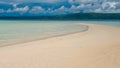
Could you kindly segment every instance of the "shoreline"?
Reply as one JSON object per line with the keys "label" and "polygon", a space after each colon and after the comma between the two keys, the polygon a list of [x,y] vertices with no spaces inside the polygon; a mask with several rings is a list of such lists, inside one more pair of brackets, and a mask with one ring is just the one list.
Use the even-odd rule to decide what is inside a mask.
{"label": "shoreline", "polygon": [[10,43],[11,44],[0,45],[0,49],[2,47],[12,46],[22,44],[36,41],[48,39],[58,37],[69,35],[78,33],[85,32],[89,30],[89,26],[88,26],[84,24],[79,24],[77,25],[85,26],[85,29],[71,32],[61,34],[57,34],[52,36],[48,36],[41,38],[34,39],[32,40],[33,39],[29,40],[27,38],[25,42],[25,40],[22,42]]}
{"label": "shoreline", "polygon": [[120,29],[119,27],[110,26],[93,24],[84,24],[90,27],[89,28],[87,31],[83,32],[76,33],[72,34],[50,38],[43,40],[39,40],[33,41],[26,43],[21,44],[17,44],[13,46],[3,47],[5,48],[0,48],[0,68],[39,68],[102,68],[120,68]]}

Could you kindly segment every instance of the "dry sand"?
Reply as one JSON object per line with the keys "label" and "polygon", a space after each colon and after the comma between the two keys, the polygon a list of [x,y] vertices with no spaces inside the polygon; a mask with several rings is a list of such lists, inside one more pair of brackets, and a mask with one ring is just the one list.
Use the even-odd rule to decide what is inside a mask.
{"label": "dry sand", "polygon": [[0,50],[0,68],[120,68],[120,27],[109,26],[105,25],[87,24],[85,24],[89,26],[89,30],[85,32],[75,33],[77,34],[72,34],[64,36],[50,38],[45,40],[40,40],[26,43],[14,45],[15,46],[1,47]]}

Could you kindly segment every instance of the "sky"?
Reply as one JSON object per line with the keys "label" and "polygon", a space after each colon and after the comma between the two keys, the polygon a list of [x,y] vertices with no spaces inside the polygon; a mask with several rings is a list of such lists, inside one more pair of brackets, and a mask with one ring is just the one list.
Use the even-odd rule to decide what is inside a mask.
{"label": "sky", "polygon": [[59,15],[63,14],[78,13],[87,13],[91,12],[98,13],[120,13],[120,0],[0,0],[0,16],[16,16],[33,15],[31,16],[38,15]]}

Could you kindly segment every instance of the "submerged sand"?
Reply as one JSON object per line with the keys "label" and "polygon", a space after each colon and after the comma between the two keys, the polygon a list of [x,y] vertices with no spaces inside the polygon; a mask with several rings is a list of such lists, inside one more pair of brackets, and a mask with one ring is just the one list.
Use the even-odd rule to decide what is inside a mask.
{"label": "submerged sand", "polygon": [[4,47],[0,48],[0,68],[120,68],[120,27],[110,26],[104,25],[88,24],[84,24],[89,26],[89,30],[85,32],[81,32],[79,33],[73,34],[57,37],[50,38],[45,40],[40,40],[27,43],[19,44],[12,46]]}

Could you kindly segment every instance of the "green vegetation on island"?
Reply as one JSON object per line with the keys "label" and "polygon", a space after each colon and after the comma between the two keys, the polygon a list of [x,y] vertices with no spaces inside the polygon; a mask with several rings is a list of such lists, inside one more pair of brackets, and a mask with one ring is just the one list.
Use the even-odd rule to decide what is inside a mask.
{"label": "green vegetation on island", "polygon": [[76,13],[72,14],[61,15],[47,16],[0,16],[0,19],[5,20],[3,19],[8,20],[120,20],[120,13]]}

